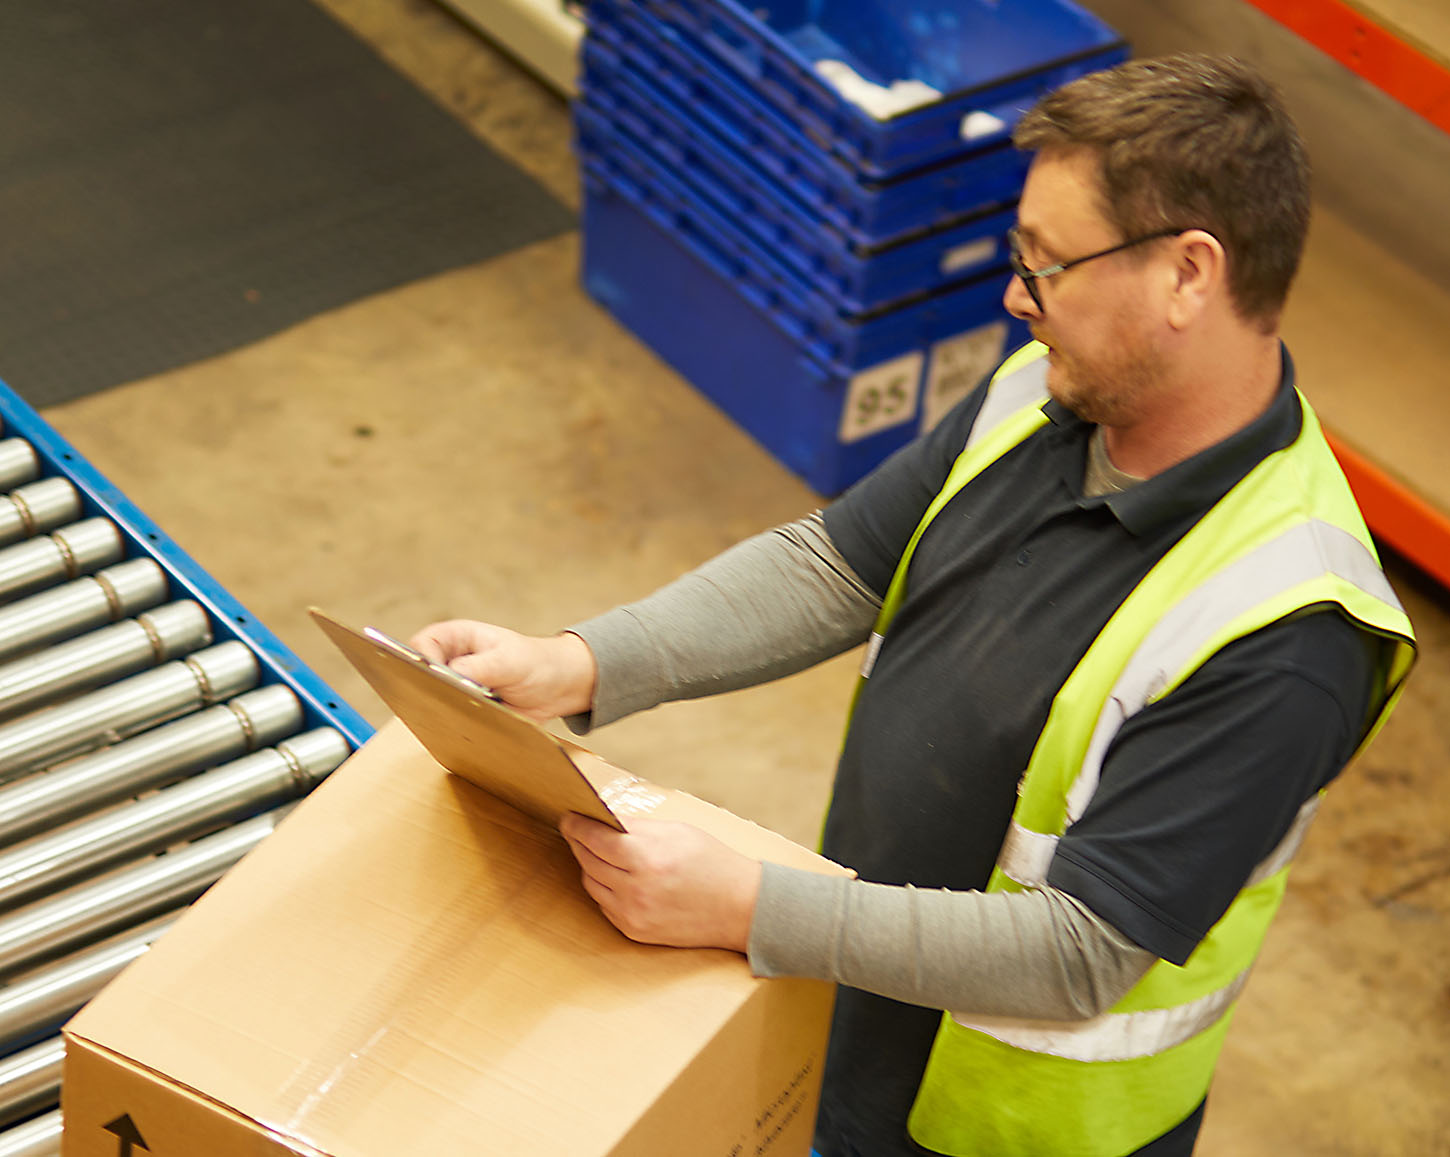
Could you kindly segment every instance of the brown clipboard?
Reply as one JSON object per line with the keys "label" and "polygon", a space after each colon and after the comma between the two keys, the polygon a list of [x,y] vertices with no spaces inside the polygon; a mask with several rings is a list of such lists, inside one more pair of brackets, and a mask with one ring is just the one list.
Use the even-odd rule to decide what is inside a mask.
{"label": "brown clipboard", "polygon": [[584,815],[622,832],[626,829],[570,757],[563,743],[540,725],[493,698],[485,688],[372,627],[356,630],[311,607],[309,614],[391,710],[444,768],[554,828],[569,812]]}

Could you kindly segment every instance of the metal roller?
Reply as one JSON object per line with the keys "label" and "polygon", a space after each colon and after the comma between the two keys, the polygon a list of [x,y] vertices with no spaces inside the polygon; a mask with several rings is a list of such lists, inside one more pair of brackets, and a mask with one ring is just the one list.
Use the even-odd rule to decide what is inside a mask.
{"label": "metal roller", "polygon": [[56,1036],[0,1060],[0,1129],[27,1115],[58,1104],[64,1054],[63,1038]]}
{"label": "metal roller", "polygon": [[115,976],[138,957],[173,924],[179,913],[171,912],[40,969],[32,970],[0,989],[0,1051],[14,1050],[33,1043],[61,1026]]}
{"label": "metal roller", "polygon": [[0,909],[8,908],[129,859],[159,851],[179,841],[192,839],[307,793],[347,757],[350,748],[341,733],[330,727],[314,729],[145,797],[14,845],[0,854]]}
{"label": "metal roller", "polygon": [[0,726],[0,779],[6,779],[56,760],[83,753],[254,687],[261,672],[253,651],[240,641],[228,641],[195,653],[187,657]]}
{"label": "metal roller", "polygon": [[210,620],[201,605],[193,600],[181,600],[0,666],[0,717],[10,716],[69,694],[94,687],[195,651],[213,641]]}
{"label": "metal roller", "polygon": [[151,558],[135,558],[104,569],[99,572],[0,607],[0,661],[136,614],[162,603],[169,590],[165,571]]}
{"label": "metal roller", "polygon": [[8,599],[64,579],[73,579],[119,561],[124,551],[123,538],[115,524],[104,518],[93,518],[77,522],[56,531],[0,550],[0,599]]}
{"label": "metal roller", "polygon": [[30,443],[22,438],[8,438],[0,442],[0,490],[7,491],[37,478],[40,471],[39,459]]}
{"label": "metal roller", "polygon": [[0,917],[0,980],[36,963],[75,949],[145,918],[192,902],[268,835],[295,804],[287,804],[245,822],[231,826],[185,846],[124,867],[101,878],[81,884]]}
{"label": "metal roller", "polygon": [[285,684],[274,684],[241,694],[220,706],[207,708],[50,771],[26,777],[0,789],[0,847],[144,791],[162,787],[180,777],[275,743],[302,728],[304,710],[296,694]]}
{"label": "metal roller", "polygon": [[61,1109],[55,1110],[0,1133],[0,1157],[60,1157],[63,1126]]}
{"label": "metal roller", "polygon": [[79,519],[82,510],[80,496],[73,484],[61,477],[49,477],[18,487],[8,494],[0,495],[0,544],[7,544],[58,528]]}

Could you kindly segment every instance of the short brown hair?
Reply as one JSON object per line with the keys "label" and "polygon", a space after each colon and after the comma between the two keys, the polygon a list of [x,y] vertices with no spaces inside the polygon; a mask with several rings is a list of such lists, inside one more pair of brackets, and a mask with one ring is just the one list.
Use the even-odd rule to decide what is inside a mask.
{"label": "short brown hair", "polygon": [[1252,68],[1232,57],[1182,54],[1155,59],[1136,60],[1080,78],[1043,97],[1019,122],[1013,136],[1018,148],[1033,151],[1088,147],[1100,157],[1104,213],[1126,238],[1167,228],[1201,228],[1216,236],[1228,255],[1229,291],[1240,316],[1273,327],[1299,264],[1310,215],[1309,164],[1303,143],[1276,90]]}

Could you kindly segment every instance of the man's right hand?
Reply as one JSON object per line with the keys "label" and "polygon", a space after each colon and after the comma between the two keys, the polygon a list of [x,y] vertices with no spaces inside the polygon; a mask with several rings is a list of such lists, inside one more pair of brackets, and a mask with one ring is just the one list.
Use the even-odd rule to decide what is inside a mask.
{"label": "man's right hand", "polygon": [[449,620],[428,625],[411,638],[408,644],[434,662],[441,663],[484,686],[505,703],[531,718],[542,720],[585,712],[592,707],[597,671],[593,654],[581,637],[567,632],[551,637],[527,636],[511,630],[472,620]]}

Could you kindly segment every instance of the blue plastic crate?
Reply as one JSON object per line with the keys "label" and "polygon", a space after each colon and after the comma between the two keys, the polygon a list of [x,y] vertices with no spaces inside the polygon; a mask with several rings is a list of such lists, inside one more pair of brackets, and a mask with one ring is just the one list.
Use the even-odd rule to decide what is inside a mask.
{"label": "blue plastic crate", "polygon": [[735,75],[662,26],[645,21],[626,7],[608,11],[596,3],[585,43],[584,88],[607,86],[613,77],[644,78],[733,149],[751,157],[783,190],[862,247],[885,244],[987,206],[1017,199],[1031,159],[1003,140],[988,147],[963,146],[956,157],[883,182],[865,178],[809,138]]}
{"label": "blue plastic crate", "polygon": [[783,330],[762,307],[742,294],[731,275],[606,181],[586,181],[583,216],[583,283],[588,293],[789,468],[824,496],[839,493],[916,435],[924,421],[940,413],[990,371],[1006,351],[1028,340],[1026,327],[995,306],[958,314],[950,337],[912,350],[860,371],[822,363]]}
{"label": "blue plastic crate", "polygon": [[848,370],[866,368],[955,332],[959,318],[999,309],[1010,275],[1005,268],[889,308],[858,315],[846,314],[840,300],[809,285],[780,261],[778,255],[742,231],[659,164],[618,139],[608,154],[584,154],[582,172],[587,186],[602,183],[621,193],[711,264],[770,316],[770,320],[819,360]]}
{"label": "blue plastic crate", "polygon": [[83,517],[104,517],[114,522],[126,544],[125,557],[151,557],[167,574],[173,598],[193,598],[208,612],[215,642],[240,641],[252,651],[262,671],[258,686],[284,682],[300,699],[306,729],[328,726],[337,729],[355,749],[372,735],[372,727],[314,673],[270,631],[225,590],[64,439],[21,397],[0,381],[0,417],[6,437],[21,437],[31,444],[41,465],[40,477],[61,476],[72,483],[81,497]]}
{"label": "blue plastic crate", "polygon": [[[579,148],[586,154],[610,153],[618,139],[646,153],[680,177],[691,189],[770,248],[810,284],[840,299],[845,313],[861,313],[963,280],[1006,263],[1006,234],[1016,219],[1013,204],[961,218],[882,247],[860,248],[787,195],[773,179],[689,119],[688,111],[674,107],[664,94],[640,78],[616,77],[611,83],[585,84],[586,100],[574,106]],[[585,75],[589,76],[591,46],[585,46]]]}
{"label": "blue plastic crate", "polygon": [[[591,0],[591,20],[597,7],[606,15],[627,2],[700,45],[829,148],[866,174],[889,176],[959,151],[964,137],[989,139],[993,132],[975,127],[988,117],[1007,125],[1012,111],[1071,79],[1127,58],[1127,45],[1111,27],[1069,0],[939,0],[775,0],[767,6],[751,7],[727,0]],[[877,120],[826,82],[815,67],[822,60],[840,61],[868,82],[888,87],[896,80],[921,80],[942,95],[929,104]]]}

